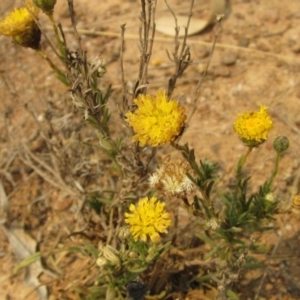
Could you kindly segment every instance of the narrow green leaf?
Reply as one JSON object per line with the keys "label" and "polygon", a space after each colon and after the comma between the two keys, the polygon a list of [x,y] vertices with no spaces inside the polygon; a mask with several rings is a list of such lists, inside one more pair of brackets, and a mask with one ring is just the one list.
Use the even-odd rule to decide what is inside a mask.
{"label": "narrow green leaf", "polygon": [[230,299],[235,300],[240,300],[239,296],[231,290],[229,290],[231,289],[227,290],[227,295]]}
{"label": "narrow green leaf", "polygon": [[204,234],[200,233],[199,233],[195,235],[197,236],[197,237],[202,240],[206,243],[210,244],[213,248],[214,246],[215,248],[216,244],[214,241]]}
{"label": "narrow green leaf", "polygon": [[84,246],[85,246],[87,251],[95,258],[98,258],[99,252],[98,250],[94,245],[87,241],[83,241]]}
{"label": "narrow green leaf", "polygon": [[204,260],[205,260],[211,257],[217,252],[218,252],[219,248],[217,247],[215,247],[204,256]]}
{"label": "narrow green leaf", "polygon": [[14,268],[13,273],[16,274],[19,270],[28,266],[35,262],[39,259],[40,259],[41,255],[41,253],[40,252],[37,252],[23,260]]}

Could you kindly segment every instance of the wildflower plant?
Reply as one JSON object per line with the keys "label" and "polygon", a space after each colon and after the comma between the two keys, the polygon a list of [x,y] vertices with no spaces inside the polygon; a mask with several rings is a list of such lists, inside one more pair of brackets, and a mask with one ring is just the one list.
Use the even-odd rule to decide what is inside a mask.
{"label": "wildflower plant", "polygon": [[[76,27],[73,1],[69,0],[70,16],[79,49],[71,50],[66,41],[63,28],[54,21],[55,0],[28,0],[25,7],[15,10],[0,22],[0,34],[11,37],[21,46],[33,48],[51,67],[60,81],[68,87],[73,104],[82,115],[83,120],[94,128],[99,142],[97,147],[110,162],[105,172],[112,175],[113,189],[89,190],[89,187],[83,187],[80,195],[84,197],[82,207],[96,214],[98,218],[87,218],[87,226],[101,227],[101,234],[80,245],[70,247],[70,251],[82,253],[93,260],[92,269],[95,275],[85,286],[78,286],[78,294],[85,299],[128,299],[142,300],[147,292],[156,293],[159,300],[172,291],[170,273],[180,273],[185,267],[173,269],[162,276],[159,284],[156,279],[161,276],[159,266],[167,262],[167,257],[179,247],[176,243],[179,217],[170,200],[179,200],[180,205],[190,214],[193,231],[185,244],[190,245],[195,237],[210,248],[200,259],[209,262],[216,261],[213,267],[194,271],[195,282],[207,281],[220,299],[227,299],[228,295],[235,299],[239,299],[231,289],[232,283],[237,282],[245,265],[255,260],[251,256],[251,251],[258,251],[261,247],[252,237],[254,233],[269,230],[268,221],[273,219],[278,210],[279,200],[274,193],[273,183],[277,174],[280,160],[289,143],[287,137],[279,137],[274,141],[275,156],[274,167],[261,186],[255,191],[250,186],[251,178],[245,171],[247,161],[253,150],[265,142],[274,122],[263,104],[258,111],[241,113],[233,123],[233,129],[245,146],[245,154],[241,155],[233,175],[234,183],[233,187],[218,187],[218,164],[207,158],[198,160],[194,150],[188,144],[181,144],[180,139],[188,125],[187,108],[172,96],[177,80],[188,68],[191,62],[190,50],[186,42],[187,30],[182,43],[178,38],[178,27],[175,31],[174,52],[169,57],[174,63],[174,72],[167,81],[166,91],[160,90],[151,93],[147,90],[149,81],[148,66],[155,39],[155,11],[156,1],[141,0],[141,25],[140,32],[141,58],[139,71],[132,93],[126,92],[123,66],[124,38],[125,27],[122,25],[121,44],[122,102],[119,107],[121,119],[126,129],[118,136],[112,129],[111,120],[113,116],[107,105],[112,98],[111,87],[103,88],[100,83],[106,71],[105,58],[88,59],[87,51],[83,49]],[[40,47],[40,28],[37,24],[39,11],[45,13],[53,29],[55,41],[49,41],[59,62],[55,64]],[[161,163],[156,155],[165,145],[171,146],[176,159],[166,159]],[[195,94],[194,111],[199,97],[199,85]],[[190,16],[193,9],[193,0],[190,9]],[[177,251],[188,250],[187,246]],[[218,16],[218,27],[222,18]]]}

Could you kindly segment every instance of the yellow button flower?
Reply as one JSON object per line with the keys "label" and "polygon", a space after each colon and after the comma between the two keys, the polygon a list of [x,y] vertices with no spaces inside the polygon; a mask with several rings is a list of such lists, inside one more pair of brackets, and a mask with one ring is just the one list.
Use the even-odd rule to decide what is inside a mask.
{"label": "yellow button flower", "polygon": [[34,19],[38,17],[39,10],[35,7],[31,1],[27,0],[26,2],[26,6],[15,10],[8,14],[5,18],[0,21],[0,34],[5,36],[12,37],[14,41],[24,47],[29,47],[34,49],[38,49],[40,41],[41,33]]}
{"label": "yellow button flower", "polygon": [[135,241],[140,240],[147,242],[148,236],[152,242],[155,243],[159,242],[160,238],[160,233],[166,233],[167,229],[170,225],[171,221],[168,213],[165,212],[165,203],[161,202],[154,196],[149,199],[148,197],[142,198],[138,201],[137,205],[131,204],[129,208],[131,213],[125,213],[125,223],[130,224],[130,231]]}
{"label": "yellow button flower", "polygon": [[126,115],[126,121],[133,127],[135,134],[133,137],[134,140],[139,142],[141,146],[145,146],[147,144],[155,147],[164,144],[168,144],[176,139],[176,138],[180,133],[186,119],[185,110],[176,100],[168,100],[164,91],[157,91],[155,98],[148,94],[141,94],[134,101],[138,108],[133,112],[128,112]]}
{"label": "yellow button flower", "polygon": [[255,147],[262,143],[267,139],[269,131],[273,128],[273,123],[267,111],[267,107],[261,104],[260,110],[253,112],[245,112],[239,115],[234,124],[234,129],[241,139],[246,145],[251,147]]}

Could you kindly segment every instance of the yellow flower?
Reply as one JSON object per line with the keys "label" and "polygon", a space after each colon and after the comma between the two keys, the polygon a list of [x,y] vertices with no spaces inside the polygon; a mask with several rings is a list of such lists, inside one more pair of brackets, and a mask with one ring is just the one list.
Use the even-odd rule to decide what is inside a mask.
{"label": "yellow flower", "polygon": [[267,139],[269,131],[273,128],[273,123],[267,111],[267,107],[261,104],[260,110],[253,112],[245,112],[239,115],[234,124],[234,130],[239,136],[245,144],[251,147],[255,147],[262,143]]}
{"label": "yellow flower", "polygon": [[131,204],[129,208],[131,213],[125,213],[125,222],[130,225],[130,231],[135,241],[140,240],[147,242],[148,236],[153,243],[157,243],[160,239],[160,233],[167,233],[167,227],[170,227],[171,221],[168,213],[164,211],[165,203],[161,202],[154,196],[149,199],[147,198],[149,197],[141,198],[136,205]]}
{"label": "yellow flower", "polygon": [[0,34],[5,36],[12,37],[14,41],[24,47],[29,47],[34,49],[38,49],[40,41],[41,33],[34,19],[35,17],[37,20],[39,11],[33,4],[33,3],[28,0],[26,2],[26,7],[16,9],[7,15],[4,19],[0,21]]}
{"label": "yellow flower", "polygon": [[177,101],[168,99],[164,91],[157,91],[155,98],[148,94],[141,94],[134,101],[138,108],[133,113],[129,112],[125,115],[127,119],[125,120],[133,127],[135,134],[133,137],[134,140],[139,142],[141,146],[148,144],[155,147],[163,144],[167,144],[175,140],[180,133],[186,119],[185,110]]}

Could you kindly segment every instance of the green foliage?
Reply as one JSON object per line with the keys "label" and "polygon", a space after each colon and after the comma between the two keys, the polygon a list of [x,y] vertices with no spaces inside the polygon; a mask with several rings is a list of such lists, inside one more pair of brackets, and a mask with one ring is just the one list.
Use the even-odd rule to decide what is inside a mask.
{"label": "green foliage", "polygon": [[[194,150],[189,148],[188,143],[183,146],[175,145],[175,148],[181,151],[183,156],[190,165],[194,173],[187,175],[190,179],[197,187],[202,196],[193,195],[192,211],[194,215],[199,217],[199,222],[205,226],[205,231],[196,233],[196,236],[206,244],[210,246],[210,250],[204,255],[204,260],[214,259],[218,258],[226,263],[217,266],[216,275],[209,275],[201,276],[200,281],[211,279],[215,280],[220,288],[227,290],[227,296],[230,299],[240,299],[232,290],[226,288],[232,281],[230,273],[238,276],[241,268],[258,267],[259,263],[251,258],[250,251],[262,251],[258,244],[250,238],[255,232],[260,232],[272,229],[266,224],[273,219],[278,210],[279,201],[275,197],[273,193],[272,184],[278,169],[279,159],[282,153],[276,150],[276,156],[274,164],[274,170],[261,186],[257,187],[257,192],[249,192],[254,189],[251,185],[251,177],[244,175],[244,170],[247,159],[253,148],[248,147],[246,154],[241,156],[238,161],[235,174],[235,183],[232,187],[215,191],[217,165],[206,159],[197,163],[195,157]],[[222,281],[224,274],[227,279]],[[284,145],[288,143],[283,139]],[[221,210],[216,208],[221,206]],[[188,205],[187,201],[184,202]]]}
{"label": "green foliage", "polygon": [[105,207],[112,204],[113,198],[116,192],[112,191],[105,191],[105,190],[101,192],[101,193],[97,191],[86,196],[86,201],[94,211],[98,214],[102,213],[101,212],[101,208]]}
{"label": "green foliage", "polygon": [[83,243],[85,247],[85,248],[89,253],[92,257],[96,259],[98,256],[99,252],[97,248],[95,248],[95,246],[89,242],[87,241],[83,241]]}
{"label": "green foliage", "polygon": [[20,269],[25,268],[29,266],[37,261],[41,258],[41,253],[39,252],[35,252],[35,253],[23,260],[14,267],[13,273],[16,274]]}
{"label": "green foliage", "polygon": [[228,299],[235,300],[240,300],[239,296],[230,289],[227,290],[227,296],[230,298]]}

